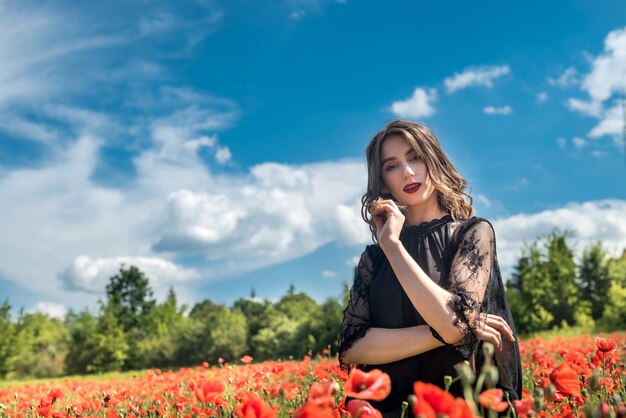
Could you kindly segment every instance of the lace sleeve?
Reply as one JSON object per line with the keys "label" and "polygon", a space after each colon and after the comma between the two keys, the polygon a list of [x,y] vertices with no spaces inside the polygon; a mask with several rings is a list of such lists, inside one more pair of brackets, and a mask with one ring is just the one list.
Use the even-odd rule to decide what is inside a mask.
{"label": "lace sleeve", "polygon": [[484,297],[491,278],[495,253],[495,234],[490,223],[484,220],[479,220],[469,226],[462,234],[451,267],[446,288],[452,294],[447,304],[453,314],[453,324],[462,331],[463,337],[458,343],[454,344],[456,348],[464,357],[469,358],[476,353],[480,342],[479,331],[484,325],[486,315],[480,314],[487,312],[489,298]]}
{"label": "lace sleeve", "polygon": [[339,362],[342,369],[348,371],[349,365],[343,362],[343,357],[346,351],[354,345],[359,340],[364,337],[370,328],[369,290],[373,272],[374,257],[369,253],[374,251],[373,246],[368,246],[362,254],[356,269],[355,274],[354,282],[350,290],[350,299],[343,313],[343,319],[339,334]]}

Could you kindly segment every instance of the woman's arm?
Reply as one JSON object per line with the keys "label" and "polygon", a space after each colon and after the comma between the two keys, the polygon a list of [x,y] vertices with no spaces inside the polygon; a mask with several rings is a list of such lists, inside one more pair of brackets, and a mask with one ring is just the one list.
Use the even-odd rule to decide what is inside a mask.
{"label": "woman's arm", "polygon": [[[468,330],[459,324],[474,327],[478,325],[478,309],[465,313],[465,317],[459,319],[459,312],[451,307],[451,301],[457,300],[460,306],[469,299],[477,308],[482,303],[489,280],[493,252],[494,234],[491,225],[486,222],[480,222],[473,227],[471,239],[462,241],[459,250],[454,258],[448,284],[455,286],[455,291],[461,291],[467,298],[461,301],[459,295],[441,287],[426,274],[410,255],[399,240],[400,231],[404,223],[404,217],[393,201],[386,201],[372,211],[377,227],[379,244],[385,253],[395,274],[412,303],[427,323],[449,344],[456,344],[467,335]],[[513,339],[512,331],[500,318],[507,337]],[[486,339],[479,333],[479,338]],[[486,323],[480,324],[483,328]]]}
{"label": "woman's arm", "polygon": [[420,325],[411,327],[394,329],[380,328],[372,328],[366,333],[364,337],[356,342],[348,349],[345,352],[340,360],[345,364],[383,364],[392,362],[420,354],[433,349],[445,345],[433,337],[429,325]]}

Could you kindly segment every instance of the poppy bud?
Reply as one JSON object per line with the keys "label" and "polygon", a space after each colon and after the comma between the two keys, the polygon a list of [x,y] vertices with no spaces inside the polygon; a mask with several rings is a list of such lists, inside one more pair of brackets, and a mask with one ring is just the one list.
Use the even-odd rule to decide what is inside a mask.
{"label": "poppy bud", "polygon": [[493,356],[494,352],[494,345],[488,342],[484,342],[483,346],[482,348],[485,359],[489,359]]}
{"label": "poppy bud", "polygon": [[539,412],[539,411],[543,410],[544,404],[544,391],[540,387],[536,387],[534,393],[534,408],[535,412]]}
{"label": "poppy bud", "polygon": [[545,389],[545,393],[548,399],[553,399],[554,396],[556,392],[556,389],[554,385],[553,384],[549,384]]}
{"label": "poppy bud", "polygon": [[475,378],[475,374],[472,370],[468,362],[464,361],[454,366],[461,381],[463,385],[467,385],[471,386],[474,382]]}
{"label": "poppy bud", "polygon": [[412,408],[417,402],[417,398],[414,394],[410,394],[407,399]]}
{"label": "poppy bud", "polygon": [[495,386],[498,381],[499,377],[499,373],[497,367],[491,365],[489,366],[484,366],[482,371],[486,376],[487,382],[494,386]]}

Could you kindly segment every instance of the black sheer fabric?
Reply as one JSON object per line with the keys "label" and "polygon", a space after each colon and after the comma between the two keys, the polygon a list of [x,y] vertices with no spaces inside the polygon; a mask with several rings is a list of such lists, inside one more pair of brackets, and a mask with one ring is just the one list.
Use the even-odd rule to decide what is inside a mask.
{"label": "black sheer fabric", "polygon": [[[413,390],[413,382],[418,380],[444,387],[444,375],[456,376],[454,365],[467,359],[475,371],[479,371],[483,363],[480,335],[487,312],[503,317],[515,332],[497,260],[494,231],[490,223],[484,219],[475,217],[465,220],[454,221],[451,215],[442,218],[403,228],[400,239],[407,250],[429,277],[451,293],[448,305],[453,314],[453,324],[461,330],[464,336],[456,345],[449,344],[416,356],[385,364],[356,366],[366,371],[378,368],[389,374],[392,382],[392,393],[385,401],[371,403],[382,412],[396,410]],[[339,337],[339,357],[341,366],[347,371],[350,366],[342,362],[343,354],[372,328],[400,328],[427,324],[409,300],[382,250],[377,244],[367,246],[357,266],[354,283],[350,291],[350,300],[345,310]],[[511,399],[521,399],[521,362],[517,343],[503,339],[503,350],[495,352],[495,360],[500,376],[498,386],[508,392]],[[456,382],[449,390],[457,396],[462,396],[461,384]],[[441,340],[433,329],[433,335]]]}

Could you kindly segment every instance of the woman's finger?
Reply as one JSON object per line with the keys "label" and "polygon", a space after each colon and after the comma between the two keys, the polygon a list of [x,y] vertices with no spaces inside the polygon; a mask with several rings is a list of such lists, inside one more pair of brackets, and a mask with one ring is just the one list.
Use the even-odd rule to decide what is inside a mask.
{"label": "woman's finger", "polygon": [[480,335],[481,335],[480,339],[489,343],[493,344],[496,349],[500,350],[502,345],[501,338],[500,334],[494,329],[488,326],[485,326],[482,331]]}
{"label": "woman's finger", "polygon": [[487,324],[483,324],[482,326],[479,326],[477,332],[481,340],[491,342],[498,350],[502,350],[502,337],[500,332],[496,329]]}
{"label": "woman's finger", "polygon": [[507,338],[511,341],[515,340],[512,330],[506,321],[502,317],[495,315],[487,314],[485,323],[497,330]]}

